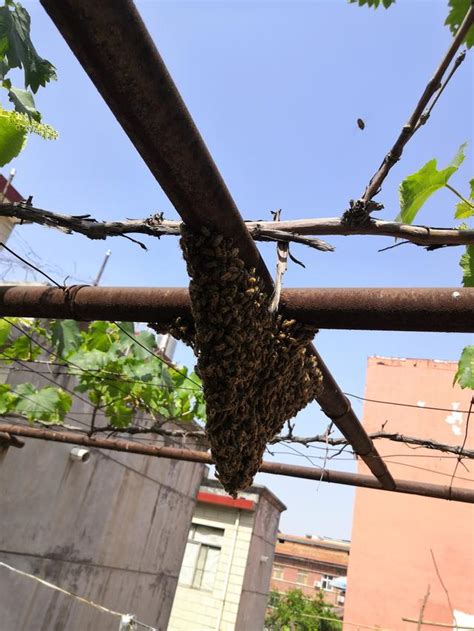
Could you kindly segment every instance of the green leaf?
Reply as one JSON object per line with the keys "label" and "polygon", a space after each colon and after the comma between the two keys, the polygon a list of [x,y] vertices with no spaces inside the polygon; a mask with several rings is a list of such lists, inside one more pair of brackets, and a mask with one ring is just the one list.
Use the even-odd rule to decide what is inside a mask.
{"label": "green leaf", "polygon": [[[134,337],[140,344],[133,343],[132,350],[134,356],[138,358],[145,359],[152,356],[150,355],[155,353],[156,347],[156,340],[155,336],[151,332],[145,331],[139,331]],[[147,351],[143,346],[146,347]]]}
{"label": "green leaf", "polygon": [[5,354],[11,358],[25,361],[32,360],[38,357],[42,352],[40,347],[32,342],[27,336],[21,335],[14,339],[10,345],[4,349]]}
{"label": "green leaf", "polygon": [[82,338],[78,324],[73,320],[54,320],[50,327],[51,339],[55,349],[61,357],[66,356],[76,350]]}
{"label": "green leaf", "polygon": [[11,386],[8,384],[0,384],[0,415],[4,415],[12,411],[15,405],[17,398],[11,391]]}
{"label": "green leaf", "polygon": [[19,155],[25,144],[27,135],[26,130],[18,127],[10,113],[4,110],[0,110],[0,166],[4,166],[14,158]]}
{"label": "green leaf", "polygon": [[4,319],[0,319],[0,347],[3,347],[4,345],[7,341],[11,331],[11,324]]}
{"label": "green leaf", "polygon": [[109,323],[101,321],[97,321],[90,324],[85,336],[85,342],[87,350],[98,350],[104,352],[108,351],[113,344],[113,340]]}
{"label": "green leaf", "polygon": [[445,185],[453,174],[457,171],[465,156],[464,151],[468,143],[464,143],[459,149],[455,157],[449,166],[442,170],[437,170],[437,163],[436,159],[432,159],[427,163],[417,172],[407,177],[401,184],[399,189],[400,205],[401,210],[395,220],[403,223],[412,224],[419,210],[431,195]]}
{"label": "green leaf", "polygon": [[474,287],[474,246],[470,245],[466,247],[466,252],[462,255],[459,263],[463,271],[463,276],[462,283],[464,287]]}
{"label": "green leaf", "polygon": [[463,349],[458,365],[458,369],[454,378],[454,383],[458,383],[461,388],[467,388],[474,389],[474,345],[470,345]]}
{"label": "green leaf", "polygon": [[12,68],[23,68],[24,74],[25,88],[30,87],[35,94],[40,86],[45,86],[47,82],[57,78],[54,66],[48,61],[40,57],[36,51],[30,38],[30,17],[27,11],[18,3],[13,3],[13,11],[6,5],[0,8],[0,46],[4,49],[2,65],[3,76]]}
{"label": "green leaf", "polygon": [[374,9],[378,8],[381,4],[385,7],[383,8],[388,8],[393,4],[394,4],[396,0],[349,0],[349,3],[358,3],[359,6],[363,6],[366,5],[369,7],[373,7]]}
{"label": "green leaf", "polygon": [[[444,24],[449,26],[451,32],[454,36],[458,30],[471,5],[471,0],[449,0],[448,5],[451,8]],[[468,48],[472,47],[474,44],[474,26],[471,26],[464,40],[464,42]]]}
{"label": "green leaf", "polygon": [[25,383],[15,387],[15,393],[19,398],[16,407],[16,411],[24,416],[30,421],[39,420],[52,423],[58,423],[62,421],[72,405],[72,401],[70,396],[60,388],[50,387],[39,389],[36,385]]}
{"label": "green leaf", "polygon": [[463,219],[468,218],[474,214],[474,179],[470,179],[470,189],[469,202],[471,203],[466,203],[466,201],[460,201],[456,206],[455,218],[459,219]]}
{"label": "green leaf", "polygon": [[40,122],[41,120],[41,113],[36,109],[33,96],[29,91],[18,88],[12,87],[9,92],[9,99],[14,105],[17,112],[27,115],[31,119]]}

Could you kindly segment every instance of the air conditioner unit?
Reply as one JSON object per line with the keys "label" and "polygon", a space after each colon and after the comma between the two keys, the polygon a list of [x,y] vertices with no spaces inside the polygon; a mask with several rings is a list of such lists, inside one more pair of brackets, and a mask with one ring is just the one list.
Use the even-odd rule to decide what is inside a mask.
{"label": "air conditioner unit", "polygon": [[321,581],[318,581],[314,583],[314,587],[320,589],[321,589]]}

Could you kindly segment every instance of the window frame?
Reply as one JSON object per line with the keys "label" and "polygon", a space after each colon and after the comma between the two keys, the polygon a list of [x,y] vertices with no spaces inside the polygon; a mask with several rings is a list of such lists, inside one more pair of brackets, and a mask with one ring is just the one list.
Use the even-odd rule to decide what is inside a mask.
{"label": "window frame", "polygon": [[[186,551],[190,550],[190,546],[197,547],[197,552],[193,558],[193,564],[189,568],[191,575],[190,581],[185,581],[181,578],[182,566],[178,582],[181,586],[208,592],[213,592],[220,558],[220,554],[225,536],[225,529],[213,526],[193,522],[189,531],[183,563],[186,555]],[[213,543],[199,540],[199,527],[215,531],[215,535],[208,535],[211,537],[216,537],[220,538],[220,544],[212,542]],[[209,551],[217,551],[218,555],[213,570],[206,569],[207,562],[210,557]],[[213,574],[212,579],[212,586],[202,586],[206,576],[206,572]],[[201,534],[201,538],[205,539],[205,535]],[[198,533],[198,538],[195,537]]]}
{"label": "window frame", "polygon": [[330,575],[321,575],[320,584],[320,589],[330,592],[334,591],[334,587],[332,583],[335,577]]}

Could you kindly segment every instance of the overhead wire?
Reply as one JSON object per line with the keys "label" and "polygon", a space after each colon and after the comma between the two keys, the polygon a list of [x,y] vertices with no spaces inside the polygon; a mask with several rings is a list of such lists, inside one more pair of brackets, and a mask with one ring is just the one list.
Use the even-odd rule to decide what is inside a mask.
{"label": "overhead wire", "polygon": [[[447,477],[451,477],[451,473],[443,472],[412,464],[389,460],[384,460],[390,464],[403,466],[409,468],[421,470],[430,473],[440,475]],[[306,455],[298,452],[296,453],[287,452],[279,450],[273,450],[269,453],[272,455],[280,455],[295,456],[307,459]],[[342,458],[338,457],[333,459],[333,461],[346,462],[355,460],[352,458]],[[460,480],[470,482],[474,482],[474,479],[461,476],[456,476],[456,480]],[[314,459],[320,460],[324,460],[324,456],[313,456]],[[319,469],[318,465],[316,465]]]}
{"label": "overhead wire", "polygon": [[120,617],[122,625],[127,624],[130,629],[134,628],[137,626],[141,627],[150,631],[157,631],[157,629],[136,619],[134,615],[121,613],[94,602],[66,589],[60,587],[35,575],[25,571],[14,567],[0,560],[0,566],[5,568],[17,574],[30,579],[65,595],[105,613]]}
{"label": "overhead wire", "polygon": [[[192,379],[184,372],[175,367],[171,361],[166,360],[143,344],[134,336],[133,336],[117,322],[113,320],[110,321],[116,326],[137,345],[141,347],[151,355],[183,377],[191,382],[199,388],[202,389],[202,385]],[[0,242],[0,246],[2,246],[15,257],[42,275],[55,285],[58,288],[66,292],[68,288],[64,285],[61,285],[54,279],[38,267],[22,257],[7,246],[2,242]]]}
{"label": "overhead wire", "polygon": [[[74,362],[63,357],[60,354],[53,351],[37,340],[20,326],[5,317],[3,319],[40,348],[47,353],[54,356],[66,364],[87,374],[93,374],[91,370],[82,367]],[[118,380],[105,377],[102,377],[102,380],[107,381],[114,382],[114,388],[124,395],[128,395],[129,393],[121,388],[115,383]],[[102,405],[97,407],[98,409],[102,409],[111,405],[117,401],[121,400],[121,396],[119,396]],[[151,413],[151,418],[156,421],[152,413],[152,408],[142,400],[142,402],[147,410],[147,411]],[[136,380],[136,383],[144,384],[149,382]],[[32,371],[38,374],[44,374],[44,371]],[[10,360],[16,361],[13,357],[9,357]],[[56,364],[60,366],[64,366],[64,364]],[[194,391],[194,389],[189,388],[188,390]],[[96,406],[94,406],[89,402],[92,407],[96,408]],[[46,377],[45,378],[52,381]]]}
{"label": "overhead wire", "polygon": [[[359,400],[387,405],[407,407],[414,408],[420,410],[440,411],[466,413],[470,410],[455,410],[452,408],[448,408],[432,406],[423,406],[397,401],[378,400],[364,397],[355,394],[344,392],[345,395]],[[145,384],[172,390],[182,390],[195,391],[195,388],[189,388],[182,386],[169,385],[151,380],[146,382],[140,379],[123,378],[117,373],[108,370],[91,368],[85,369],[81,367],[77,366],[78,369],[89,372],[104,372],[119,378],[113,379],[127,383]],[[51,366],[63,367],[67,364],[72,364],[69,360],[59,357],[56,353],[51,353],[63,360],[64,363],[52,362],[41,360],[28,360],[29,362]],[[56,373],[59,374],[69,374],[67,373]],[[3,319],[8,320],[5,317]]]}
{"label": "overhead wire", "polygon": [[354,398],[363,401],[381,404],[414,408],[420,410],[444,411],[452,413],[454,411],[462,413],[468,413],[468,410],[455,410],[452,408],[441,408],[441,407],[412,404],[403,402],[399,402],[380,400],[369,398],[354,394],[346,392],[343,393],[350,398]]}

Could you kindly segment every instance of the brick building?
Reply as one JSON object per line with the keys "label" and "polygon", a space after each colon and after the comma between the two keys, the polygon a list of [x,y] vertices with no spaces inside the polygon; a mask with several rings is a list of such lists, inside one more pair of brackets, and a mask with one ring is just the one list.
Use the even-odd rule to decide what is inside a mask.
{"label": "brick building", "polygon": [[[425,597],[429,593],[422,618],[439,626],[423,625],[423,630],[452,626],[455,618],[458,625],[474,628],[474,505],[358,488],[356,493],[344,620],[347,631],[354,631],[358,625],[377,627],[394,631],[415,629]],[[432,439],[446,444],[461,445],[467,434],[465,448],[474,449],[474,431],[466,432],[472,392],[452,385],[458,363],[434,360],[370,357],[368,363],[363,423],[369,433],[383,428],[406,435]],[[402,443],[378,439],[377,448],[387,463],[394,477],[401,479],[450,485],[457,460],[456,455],[423,448],[414,449]],[[474,466],[472,460],[465,459],[457,468],[455,486],[469,488],[474,484]],[[359,461],[359,472],[367,473],[366,467]]]}
{"label": "brick building", "polygon": [[275,553],[272,576],[271,587],[275,591],[284,592],[293,589],[299,589],[309,596],[314,596],[317,589],[322,591],[326,602],[341,607],[344,602],[344,582],[340,580],[346,577],[349,558],[350,542],[322,537],[314,537],[310,535],[303,537],[279,533]]}

